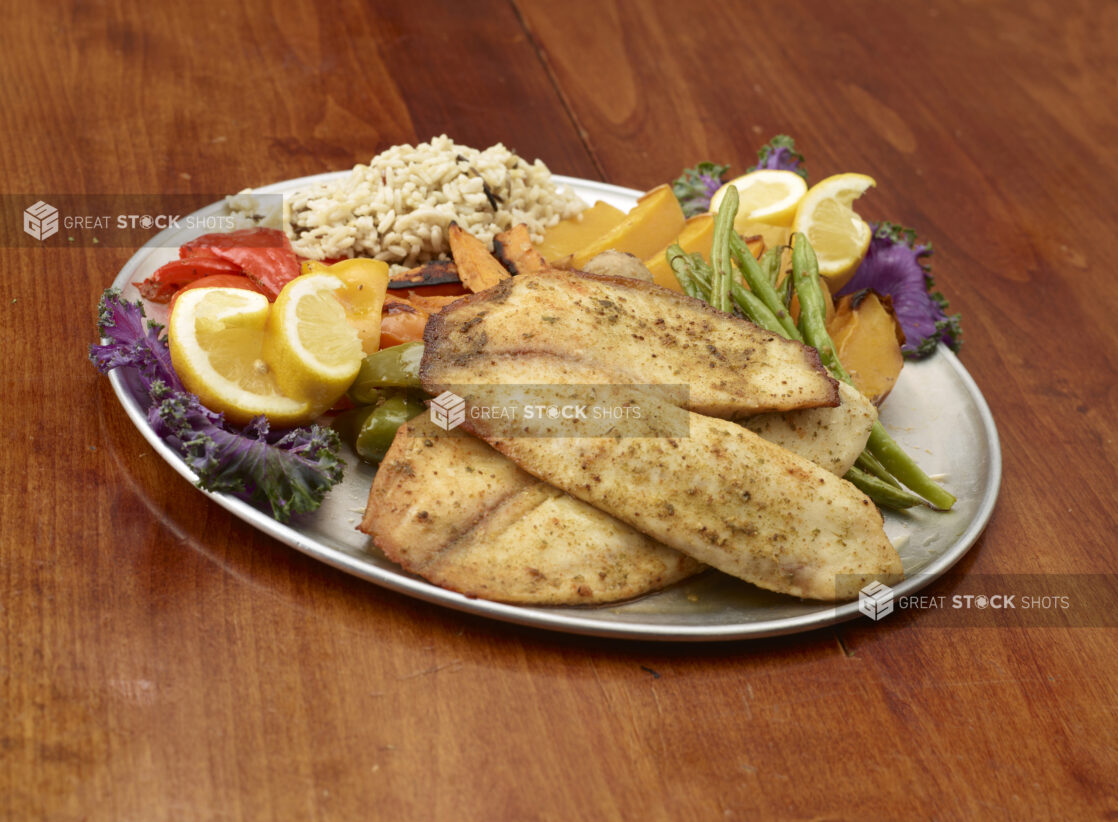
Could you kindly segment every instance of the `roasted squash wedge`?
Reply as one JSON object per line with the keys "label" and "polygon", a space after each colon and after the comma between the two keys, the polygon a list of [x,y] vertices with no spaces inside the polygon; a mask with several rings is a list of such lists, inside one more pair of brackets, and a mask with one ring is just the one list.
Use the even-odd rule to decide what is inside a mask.
{"label": "roasted squash wedge", "polygon": [[903,356],[901,350],[905,337],[893,310],[890,298],[868,290],[841,297],[836,304],[833,317],[827,322],[827,329],[835,345],[839,359],[850,374],[857,388],[876,405],[880,405],[892,389],[903,367]]}
{"label": "roasted squash wedge", "polygon": [[611,230],[625,219],[625,212],[601,200],[572,217],[560,221],[545,231],[542,242],[536,245],[536,250],[548,261],[557,265],[569,263],[571,255]]}
{"label": "roasted squash wedge", "polygon": [[676,238],[684,228],[685,220],[682,210],[670,186],[663,184],[649,191],[639,198],[637,204],[619,224],[576,252],[571,262],[573,268],[578,269],[599,253],[611,249],[632,254],[642,260],[649,258]]}

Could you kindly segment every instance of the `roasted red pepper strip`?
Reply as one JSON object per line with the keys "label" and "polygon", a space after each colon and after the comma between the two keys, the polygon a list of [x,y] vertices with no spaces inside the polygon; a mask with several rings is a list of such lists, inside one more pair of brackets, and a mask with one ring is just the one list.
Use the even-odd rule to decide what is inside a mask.
{"label": "roasted red pepper strip", "polygon": [[257,227],[226,232],[219,232],[202,235],[180,246],[179,255],[182,258],[197,256],[214,256],[213,249],[241,247],[254,248],[285,248],[290,250],[290,243],[284,233],[276,229]]}
{"label": "roasted red pepper strip", "polygon": [[139,290],[142,297],[150,302],[167,303],[182,286],[208,276],[223,274],[242,274],[242,269],[238,264],[231,261],[214,257],[191,257],[193,258],[175,260],[160,267],[147,279],[141,282],[134,283]]}
{"label": "roasted red pepper strip", "polygon": [[223,233],[205,235],[180,246],[180,258],[211,257],[226,260],[237,265],[243,273],[257,283],[270,299],[274,299],[285,284],[300,274],[299,260],[284,233],[276,229],[255,228]]}
{"label": "roasted red pepper strip", "polygon": [[238,264],[247,276],[258,284],[271,301],[276,298],[284,285],[300,275],[300,265],[298,259],[292,250],[279,248],[257,248],[238,247],[215,250],[219,256]]}

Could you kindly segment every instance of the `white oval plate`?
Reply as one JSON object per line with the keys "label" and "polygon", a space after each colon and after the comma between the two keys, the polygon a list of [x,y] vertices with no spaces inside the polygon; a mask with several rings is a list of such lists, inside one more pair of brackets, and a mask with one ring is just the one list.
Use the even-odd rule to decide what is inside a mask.
{"label": "white oval plate", "polygon": [[[859,614],[857,602],[834,604],[805,601],[769,592],[713,571],[629,603],[596,607],[524,607],[471,598],[432,585],[387,560],[357,528],[375,469],[344,452],[347,461],[345,480],[331,491],[320,509],[286,526],[233,496],[208,493],[216,503],[268,535],[328,565],[396,591],[440,605],[509,622],[572,633],[621,638],[685,641],[702,641],[753,638],[801,632],[851,619]],[[885,514],[887,534],[900,551],[907,579],[893,588],[895,596],[910,595],[943,574],[974,544],[991,516],[1000,485],[1001,455],[995,424],[981,392],[954,354],[942,346],[932,358],[907,364],[882,410],[882,423],[931,475],[940,476],[959,501],[951,512],[939,513],[927,509]],[[153,448],[182,476],[193,483],[197,476],[150,428],[145,413],[146,396],[133,374],[117,369],[109,377],[124,410]],[[133,285],[176,256],[177,246],[193,237],[182,230],[167,230],[154,237],[129,260],[113,282],[130,300],[139,297]],[[556,175],[555,181],[569,185],[586,201],[604,200],[624,210],[631,209],[641,191]],[[258,193],[285,194],[314,183],[336,179],[349,172],[338,172],[285,181],[258,189]],[[216,203],[191,215],[197,218],[224,213],[224,203]]]}

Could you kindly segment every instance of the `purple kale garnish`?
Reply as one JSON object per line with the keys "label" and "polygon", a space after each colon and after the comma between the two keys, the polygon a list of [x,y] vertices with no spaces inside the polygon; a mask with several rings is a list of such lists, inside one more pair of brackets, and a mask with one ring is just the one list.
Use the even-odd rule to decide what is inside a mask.
{"label": "purple kale garnish", "polygon": [[338,458],[339,438],[332,429],[316,425],[272,435],[265,417],[257,417],[242,429],[225,422],[223,415],[204,407],[196,396],[185,391],[173,369],[166,340],[158,324],[145,320],[142,304],[125,302],[117,289],[109,289],[101,296],[98,327],[108,344],[90,345],[90,358],[102,374],[119,367],[137,368],[151,401],[147,413],[152,429],[177,453],[198,476],[198,486],[206,491],[229,493],[258,506],[268,505],[274,518],[284,523],[293,515],[317,510],[328,490],[342,480],[343,466]]}
{"label": "purple kale garnish", "polygon": [[258,506],[267,503],[275,519],[285,522],[293,515],[316,510],[328,490],[342,479],[343,465],[338,459],[339,437],[332,429],[316,425],[293,430],[279,437],[270,434],[266,417],[257,417],[241,430],[227,425],[222,416],[201,405],[196,396],[155,385],[152,395],[154,402],[148,413],[154,429],[176,450],[199,478],[198,485],[205,491],[230,493]]}
{"label": "purple kale garnish", "polygon": [[680,204],[685,217],[690,217],[708,211],[713,194],[722,186],[722,176],[728,171],[729,166],[707,162],[703,162],[692,168],[685,169],[680,177],[672,183],[672,190]]}
{"label": "purple kale garnish", "polygon": [[759,163],[747,170],[769,169],[786,170],[794,172],[806,180],[807,176],[804,156],[796,151],[793,137],[781,134],[775,137],[758,151]]}
{"label": "purple kale garnish", "polygon": [[131,367],[137,370],[146,388],[150,389],[152,382],[157,380],[176,390],[182,390],[182,386],[172,366],[169,351],[161,324],[146,319],[141,302],[130,303],[122,299],[120,290],[111,288],[104,292],[98,305],[98,327],[101,337],[111,340],[107,345],[90,345],[90,357],[96,367],[104,374],[117,367]]}
{"label": "purple kale garnish", "polygon": [[934,286],[928,259],[932,253],[931,243],[916,244],[916,232],[888,222],[870,223],[873,234],[867,254],[852,278],[836,295],[844,295],[867,289],[889,296],[906,338],[902,351],[908,358],[920,358],[931,354],[940,341],[946,344],[953,350],[958,351],[962,343],[961,316],[947,314],[948,304],[942,294],[931,290]]}

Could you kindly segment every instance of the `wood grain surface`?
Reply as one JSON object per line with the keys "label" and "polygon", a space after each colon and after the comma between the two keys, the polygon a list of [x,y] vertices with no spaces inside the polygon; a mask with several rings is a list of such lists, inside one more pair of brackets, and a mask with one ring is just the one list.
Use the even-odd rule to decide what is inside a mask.
{"label": "wood grain surface", "polygon": [[[431,606],[344,575],[263,536],[193,491],[143,440],[88,360],[97,298],[132,252],[127,247],[0,248],[5,283],[0,535],[0,818],[15,820],[370,819],[1118,819],[1118,635],[1113,628],[926,627],[918,615],[759,641],[680,646],[587,639],[509,626]],[[962,360],[989,400],[1005,451],[1002,492],[990,526],[958,568],[964,574],[1112,574],[1115,568],[1118,363],[1116,54],[1118,6],[1109,2],[787,3],[379,0],[375,3],[5,3],[0,38],[0,194],[222,193],[363,162],[387,146],[442,134],[479,148],[500,141],[562,173],[647,189],[708,158],[744,170],[773,133],[793,133],[815,180],[843,170],[870,173],[878,182],[860,212],[916,226],[935,246],[936,283],[965,319]]]}

